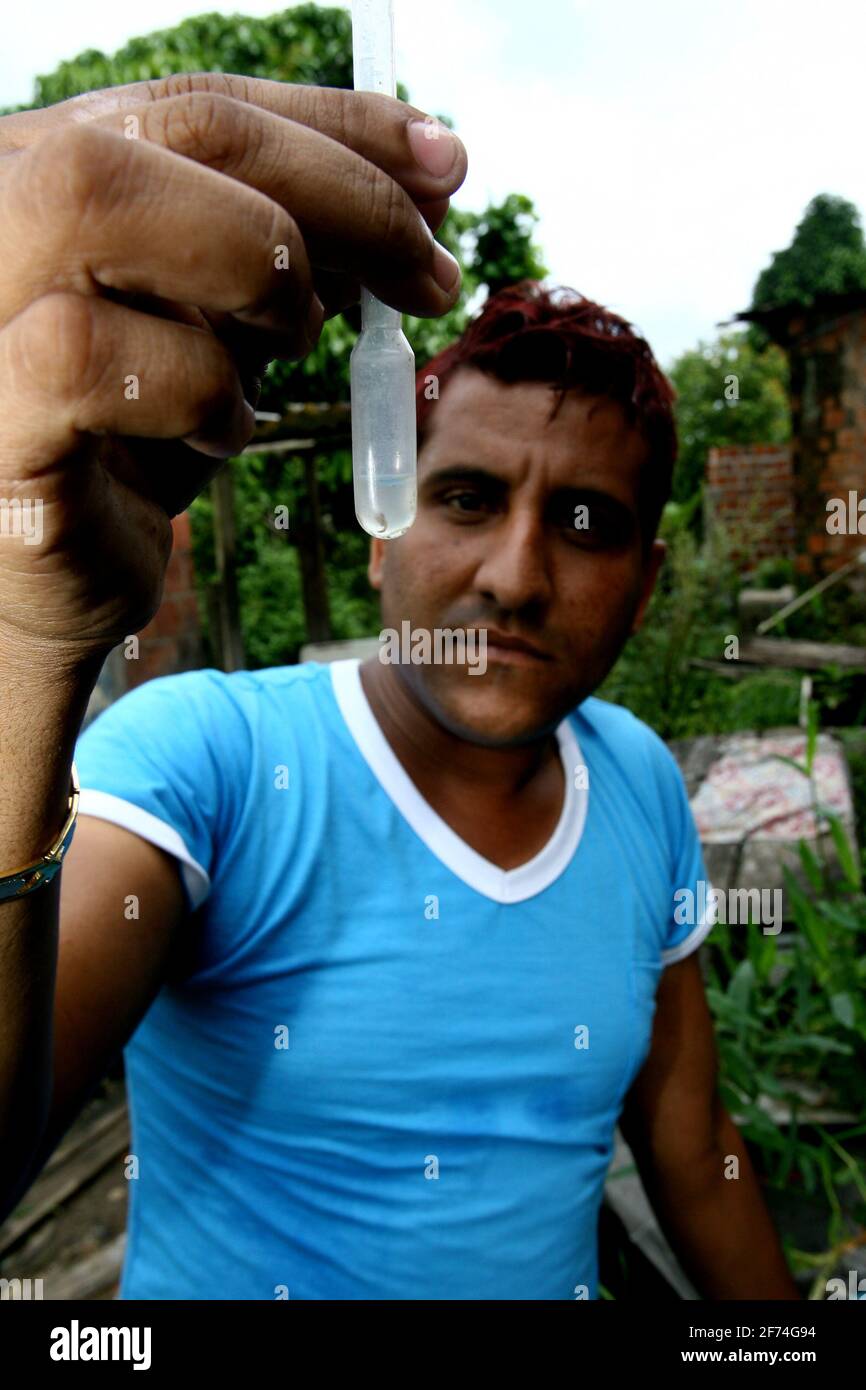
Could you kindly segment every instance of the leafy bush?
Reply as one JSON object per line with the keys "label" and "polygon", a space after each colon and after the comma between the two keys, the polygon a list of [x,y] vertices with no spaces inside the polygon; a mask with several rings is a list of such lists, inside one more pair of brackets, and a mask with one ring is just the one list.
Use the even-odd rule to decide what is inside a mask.
{"label": "leafy bush", "polygon": [[714,446],[751,444],[757,442],[784,444],[790,439],[790,418],[787,357],[780,347],[771,344],[757,351],[747,330],[726,331],[710,342],[700,341],[695,348],[687,349],[672,364],[669,375],[676,392],[675,413],[679,445],[673,480],[673,498],[679,503],[690,501],[702,488],[708,452]]}
{"label": "leafy bush", "polygon": [[[730,638],[739,636],[738,595],[742,582],[735,555],[755,542],[751,533],[733,538],[718,524],[701,547],[692,527],[696,498],[690,505],[668,504],[659,531],[667,546],[667,556],[641,630],[630,641],[597,694],[630,709],[666,739],[796,724],[799,714],[801,673],[780,669],[743,674],[731,659],[730,672],[693,665],[694,661],[722,662],[730,649]],[[866,618],[862,597],[841,585],[822,594],[774,630],[773,635],[866,644]],[[861,673],[829,666],[813,674],[813,694],[830,722],[855,726],[866,721],[866,680]],[[789,580],[790,562],[765,562],[749,582],[760,585],[774,579]]]}
{"label": "leafy bush", "polygon": [[[764,933],[750,921],[744,942],[740,930],[717,923],[705,948],[707,997],[714,1020],[720,1063],[720,1094],[759,1158],[765,1179],[778,1189],[794,1181],[808,1193],[822,1193],[829,1208],[827,1251],[817,1256],[793,1252],[801,1264],[816,1267],[816,1289],[832,1269],[850,1231],[850,1221],[866,1221],[866,1185],[861,1174],[865,1131],[863,1078],[866,1072],[866,901],[862,867],[837,816],[816,802],[813,771],[817,734],[816,706],[812,703],[805,764],[795,764],[811,781],[816,815],[832,837],[842,875],[832,873],[805,842],[799,848],[806,887],[785,870],[786,897],[793,909],[794,929],[790,941]],[[830,1131],[826,1114],[852,1115],[843,1130]],[[839,1191],[852,1188],[857,1197],[847,1219]],[[767,1106],[768,1099],[787,1108],[789,1119]],[[804,1121],[800,1118],[806,1104],[820,1107]]]}
{"label": "leafy bush", "polygon": [[735,681],[693,665],[694,659],[723,660],[730,637],[738,637],[737,598],[740,583],[730,539],[720,528],[715,528],[710,542],[699,547],[691,524],[693,507],[668,504],[659,531],[667,546],[667,556],[641,631],[632,638],[598,693],[601,697],[626,706],[666,739],[796,722],[799,703],[799,679],[786,673],[748,675]]}

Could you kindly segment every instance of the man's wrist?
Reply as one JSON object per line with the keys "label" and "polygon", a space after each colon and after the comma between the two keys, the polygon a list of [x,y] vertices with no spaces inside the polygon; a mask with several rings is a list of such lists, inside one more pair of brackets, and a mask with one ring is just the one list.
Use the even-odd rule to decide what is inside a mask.
{"label": "man's wrist", "polygon": [[10,656],[5,646],[0,646],[0,830],[0,875],[37,861],[51,847],[63,823],[68,805],[74,749],[104,659],[92,654],[86,660],[47,662],[43,651],[26,668],[19,658]]}
{"label": "man's wrist", "polygon": [[83,642],[66,642],[32,638],[23,632],[19,633],[0,624],[0,684],[23,683],[37,686],[60,683],[77,688],[89,683],[95,685],[105,660],[116,644],[94,644]]}

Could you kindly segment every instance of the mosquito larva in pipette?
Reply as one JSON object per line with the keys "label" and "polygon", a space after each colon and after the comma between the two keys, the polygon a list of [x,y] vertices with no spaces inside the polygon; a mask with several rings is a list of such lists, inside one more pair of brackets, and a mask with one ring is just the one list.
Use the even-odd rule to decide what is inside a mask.
{"label": "mosquito larva in pipette", "polygon": [[[401,535],[413,524],[416,510],[416,422],[414,353],[402,330],[401,312],[382,303],[362,286],[361,293],[361,331],[350,357],[351,416],[355,513],[362,527],[370,534],[387,540]],[[352,0],[354,89],[396,95],[393,18],[393,0]]]}

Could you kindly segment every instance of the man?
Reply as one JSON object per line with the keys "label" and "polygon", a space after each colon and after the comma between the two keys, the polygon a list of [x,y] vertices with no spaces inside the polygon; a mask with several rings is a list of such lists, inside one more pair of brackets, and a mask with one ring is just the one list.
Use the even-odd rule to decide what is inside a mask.
{"label": "man", "polygon": [[[111,706],[74,744],[82,789],[81,820],[63,869],[54,1047],[54,1093],[9,1190],[21,1191],[115,1048],[125,1044],[136,1161],[123,1298],[555,1299],[597,1297],[596,1222],[615,1124],[620,1117],[665,1230],[706,1298],[796,1298],[741,1138],[717,1099],[712,1032],[695,953],[710,924],[677,925],[673,894],[706,876],[682,781],[665,746],[630,714],[590,697],[645,612],[663,552],[654,538],[674,453],[669,391],[642,339],[600,306],[526,285],[494,298],[461,340],[421,373],[418,520],[398,541],[372,541],[370,567],[385,627],[432,635],[459,630],[480,641],[485,663],[346,661],[226,675],[212,669],[150,681]],[[67,693],[61,728],[67,736],[87,684],[64,644]],[[45,1039],[20,1003],[18,1038]],[[5,644],[7,667],[22,685],[24,662]]]}

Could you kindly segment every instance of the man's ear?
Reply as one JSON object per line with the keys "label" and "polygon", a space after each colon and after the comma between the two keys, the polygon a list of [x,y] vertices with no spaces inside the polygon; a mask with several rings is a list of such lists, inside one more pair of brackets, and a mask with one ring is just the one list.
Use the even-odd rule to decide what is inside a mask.
{"label": "man's ear", "polygon": [[664,541],[656,539],[653,543],[644,565],[643,585],[639,602],[631,627],[631,635],[637,633],[642,625],[646,610],[653,593],[660,570],[665,557],[667,547]]}
{"label": "man's ear", "polygon": [[385,543],[382,539],[373,537],[371,540],[367,574],[371,587],[376,590],[380,590],[382,583],[382,573],[385,549]]}

